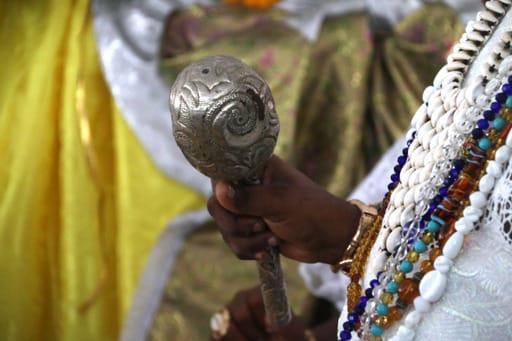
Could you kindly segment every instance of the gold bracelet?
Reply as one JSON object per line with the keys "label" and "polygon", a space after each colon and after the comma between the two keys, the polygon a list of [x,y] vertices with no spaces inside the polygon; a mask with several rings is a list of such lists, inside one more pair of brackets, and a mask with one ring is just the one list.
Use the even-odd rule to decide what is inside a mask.
{"label": "gold bracelet", "polygon": [[305,329],[304,334],[304,339],[307,341],[317,341],[317,339],[314,334],[310,329]]}
{"label": "gold bracelet", "polygon": [[357,249],[360,246],[361,242],[368,230],[373,224],[378,214],[376,207],[366,205],[362,202],[358,200],[354,199],[348,202],[355,206],[359,209],[361,213],[358,226],[356,232],[347,248],[346,249],[340,261],[330,267],[333,272],[342,271],[344,274],[349,275],[353,259]]}

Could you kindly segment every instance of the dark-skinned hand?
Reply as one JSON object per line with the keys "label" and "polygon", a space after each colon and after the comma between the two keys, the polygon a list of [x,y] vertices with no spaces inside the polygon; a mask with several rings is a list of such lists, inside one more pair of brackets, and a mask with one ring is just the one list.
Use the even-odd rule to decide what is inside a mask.
{"label": "dark-skinned hand", "polygon": [[293,315],[290,323],[278,330],[271,331],[267,325],[260,287],[256,287],[251,289],[239,291],[227,306],[230,316],[230,323],[226,336],[216,340],[227,341],[259,341],[263,340],[276,341],[285,341],[290,340],[297,341],[301,341],[305,340],[304,335],[306,325],[300,317]]}
{"label": "dark-skinned hand", "polygon": [[224,181],[213,181],[214,194],[208,201],[209,212],[215,220],[226,243],[240,259],[260,259],[266,256],[265,250],[270,246],[279,246],[280,252],[289,258],[304,262],[322,262],[332,264],[339,260],[352,237],[357,226],[360,214],[358,209],[346,201],[333,196],[300,172],[274,155],[267,163],[262,179],[262,185],[233,186]]}

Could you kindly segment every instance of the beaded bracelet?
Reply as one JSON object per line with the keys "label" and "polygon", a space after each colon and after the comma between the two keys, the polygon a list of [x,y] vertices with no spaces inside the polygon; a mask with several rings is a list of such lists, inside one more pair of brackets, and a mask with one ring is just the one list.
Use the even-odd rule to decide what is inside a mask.
{"label": "beaded bracelet", "polygon": [[358,208],[361,214],[356,232],[350,243],[346,249],[340,261],[330,267],[333,272],[342,271],[344,274],[349,275],[351,266],[357,249],[361,246],[362,241],[370,228],[376,219],[378,214],[377,207],[369,206],[358,200],[354,199],[348,201],[350,203]]}

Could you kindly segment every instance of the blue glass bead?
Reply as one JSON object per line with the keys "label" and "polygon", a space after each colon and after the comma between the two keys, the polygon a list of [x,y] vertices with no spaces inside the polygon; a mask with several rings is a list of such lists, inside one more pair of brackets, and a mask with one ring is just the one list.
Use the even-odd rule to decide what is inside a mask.
{"label": "blue glass bead", "polygon": [[408,148],[404,148],[403,150],[402,148],[402,153],[405,157],[408,153]]}
{"label": "blue glass bead", "polygon": [[373,324],[370,330],[372,335],[375,336],[380,336],[382,335],[384,330],[383,329],[382,327],[377,325]]}
{"label": "blue glass bead", "polygon": [[505,106],[509,108],[512,108],[512,96],[508,96],[506,102],[505,101]]}
{"label": "blue glass bead", "polygon": [[403,156],[399,156],[397,160],[399,165],[402,166],[404,165],[407,159],[406,157],[402,155]]}
{"label": "blue glass bead", "polygon": [[417,240],[414,245],[414,251],[419,252],[417,253],[422,253],[426,251],[427,250],[427,246],[426,243],[421,240]]}
{"label": "blue glass bead", "polygon": [[457,178],[459,174],[459,170],[457,169],[451,169],[449,173],[449,176],[452,178]]}
{"label": "blue glass bead", "polygon": [[457,160],[454,160],[453,164],[455,169],[462,170],[465,164],[464,160],[460,159],[455,159]]}
{"label": "blue glass bead", "polygon": [[376,308],[377,313],[380,315],[387,315],[389,313],[389,309],[388,305],[383,303],[379,303]]}
{"label": "blue glass bead", "polygon": [[502,88],[503,92],[507,95],[512,95],[512,84],[504,84]]}
{"label": "blue glass bead", "polygon": [[492,121],[496,116],[496,114],[490,110],[485,110],[483,114],[484,118],[490,121]]}
{"label": "blue glass bead", "polygon": [[390,183],[387,188],[388,188],[389,191],[393,190],[395,186],[394,183]]}
{"label": "blue glass bead", "polygon": [[376,276],[376,278],[380,280],[382,275],[384,274],[384,271],[379,271]]}
{"label": "blue glass bead", "polygon": [[508,96],[504,93],[498,93],[495,97],[498,102],[503,103],[506,101],[507,97]]}
{"label": "blue glass bead", "polygon": [[345,330],[340,332],[340,338],[342,341],[346,341],[351,339],[351,333],[347,331],[346,332]]}
{"label": "blue glass bead", "polygon": [[433,213],[436,208],[438,204],[438,203],[433,202],[429,204],[429,208],[428,212],[431,213]]}
{"label": "blue glass bead", "polygon": [[512,83],[512,75],[508,77],[508,83]]}
{"label": "blue glass bead", "polygon": [[[495,113],[499,113],[499,110],[500,112],[502,106],[501,103],[497,102],[493,102],[490,107],[493,112]],[[507,100],[506,104],[508,102],[508,98]]]}
{"label": "blue glass bead", "polygon": [[441,225],[437,222],[433,220],[432,220],[427,224],[427,228],[430,232],[435,233],[439,231]]}
{"label": "blue glass bead", "polygon": [[363,296],[359,298],[359,303],[362,305],[366,306],[368,299],[367,297]]}
{"label": "blue glass bead", "polygon": [[503,129],[505,127],[506,123],[506,122],[503,118],[499,117],[493,120],[493,127],[499,131]]}
{"label": "blue glass bead", "polygon": [[354,313],[358,315],[362,315],[364,313],[365,309],[365,307],[364,307],[359,304],[357,304],[354,308]]}
{"label": "blue glass bead", "polygon": [[440,195],[436,195],[433,200],[435,203],[440,203],[442,201],[443,197]]}
{"label": "blue glass bead", "polygon": [[349,332],[353,330],[354,328],[354,324],[352,322],[348,321],[347,321],[345,322],[344,322],[342,326],[344,331],[348,331]]}
{"label": "blue glass bead", "polygon": [[379,285],[381,283],[376,279],[374,279],[370,281],[370,286],[372,289]]}
{"label": "blue glass bead", "polygon": [[357,314],[353,313],[352,313],[348,315],[348,320],[353,323],[355,324],[360,322],[360,318]]}
{"label": "blue glass bead", "polygon": [[482,149],[486,151],[492,147],[492,142],[488,139],[485,137],[482,137],[478,143],[478,146]]}
{"label": "blue glass bead", "polygon": [[406,260],[401,262],[399,269],[400,267],[400,271],[404,272],[405,273],[411,272],[413,268],[413,264],[410,262]]}
{"label": "blue glass bead", "polygon": [[402,168],[400,165],[398,165],[394,167],[394,172],[396,173],[400,173],[400,172]]}
{"label": "blue glass bead", "polygon": [[439,191],[439,192],[441,196],[446,197],[448,194],[448,187],[442,187]]}
{"label": "blue glass bead", "polygon": [[485,130],[489,128],[489,123],[488,121],[484,119],[481,119],[477,121],[477,123],[478,127],[482,130]]}
{"label": "blue glass bead", "polygon": [[474,128],[471,133],[474,139],[479,139],[483,137],[484,135],[483,131],[482,130],[478,128]]}
{"label": "blue glass bead", "polygon": [[373,298],[373,292],[371,288],[367,288],[365,291],[365,296],[368,298]]}
{"label": "blue glass bead", "polygon": [[397,282],[393,281],[390,281],[386,287],[387,292],[394,294],[397,293],[399,285]]}
{"label": "blue glass bead", "polygon": [[392,180],[390,181],[397,182],[399,179],[399,175],[395,173],[396,174],[391,175],[390,179]]}

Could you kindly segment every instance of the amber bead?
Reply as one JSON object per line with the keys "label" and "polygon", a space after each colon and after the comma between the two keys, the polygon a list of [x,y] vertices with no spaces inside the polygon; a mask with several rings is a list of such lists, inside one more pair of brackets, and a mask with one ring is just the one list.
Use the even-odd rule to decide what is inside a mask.
{"label": "amber bead", "polygon": [[460,202],[459,201],[448,198],[444,198],[441,204],[447,210],[452,212],[459,207]]}
{"label": "amber bead", "polygon": [[512,127],[512,124],[507,124],[502,130],[499,135],[501,139],[505,140]]}
{"label": "amber bead", "polygon": [[440,248],[434,248],[430,250],[429,254],[429,258],[431,262],[434,262],[437,257],[441,255],[442,255],[442,249]]}
{"label": "amber bead", "polygon": [[386,317],[388,318],[388,322],[391,323],[399,320],[402,318],[402,314],[398,308],[396,307],[391,307],[387,316]]}
{"label": "amber bead", "polygon": [[380,336],[378,336],[370,335],[368,338],[369,341],[382,341],[382,337]]}
{"label": "amber bead", "polygon": [[472,189],[474,185],[474,181],[473,180],[467,173],[463,172],[462,172],[452,185],[449,191],[449,193],[456,191],[460,191],[466,193]]}
{"label": "amber bead", "polygon": [[389,305],[393,302],[393,298],[394,298],[393,294],[392,294],[388,292],[384,292],[381,298],[382,302],[388,305]]}
{"label": "amber bead", "polygon": [[455,228],[454,221],[451,220],[440,229],[438,237],[441,247],[443,247],[445,243],[454,232],[455,234]]}
{"label": "amber bead", "polygon": [[418,283],[411,279],[404,279],[399,285],[398,292],[398,296],[401,300],[411,304],[415,298],[419,295],[419,292]]}
{"label": "amber bead", "polygon": [[400,271],[394,274],[394,281],[398,283],[399,283],[405,279],[405,273]]}
{"label": "amber bead", "polygon": [[411,261],[409,262],[414,263],[418,261],[419,257],[419,253],[415,251],[411,251],[407,256],[408,261]]}
{"label": "amber bead", "polygon": [[421,240],[425,242],[426,244],[430,244],[434,239],[434,234],[432,232],[428,231],[421,236]]}
{"label": "amber bead", "polygon": [[421,272],[426,273],[434,269],[432,261],[426,260],[421,263],[420,268]]}

